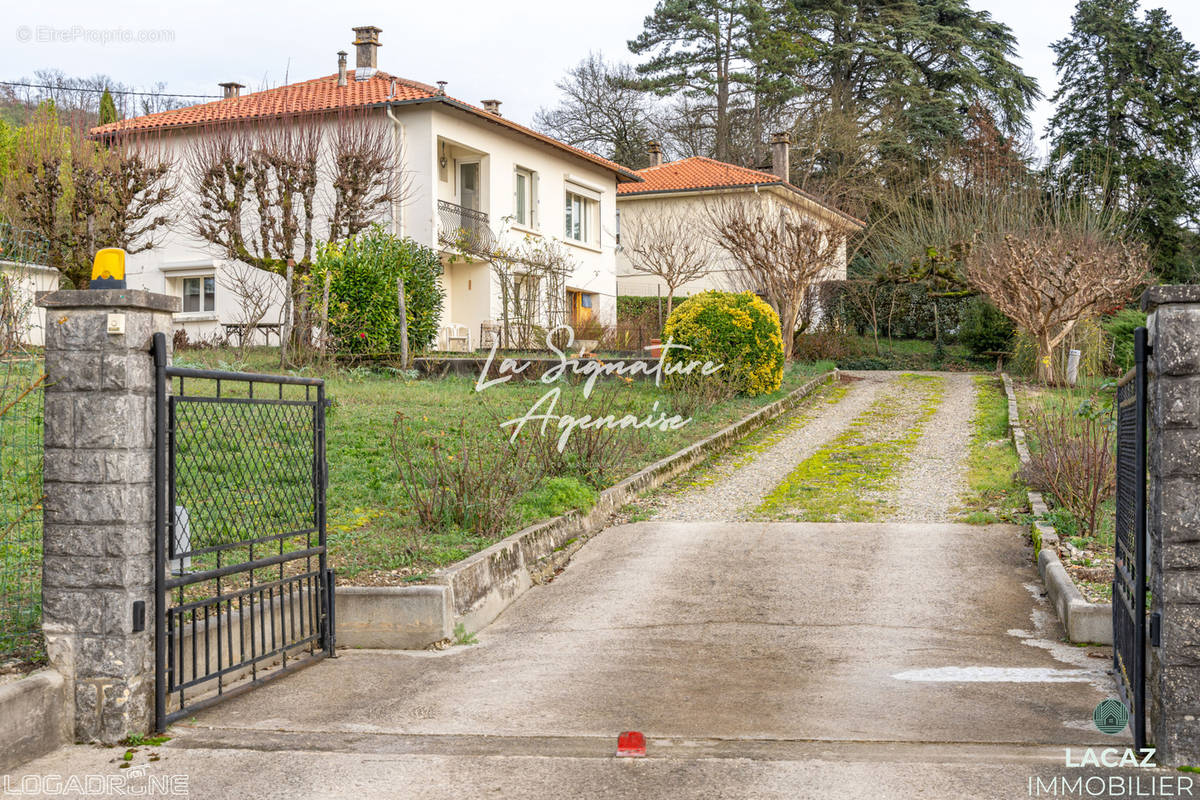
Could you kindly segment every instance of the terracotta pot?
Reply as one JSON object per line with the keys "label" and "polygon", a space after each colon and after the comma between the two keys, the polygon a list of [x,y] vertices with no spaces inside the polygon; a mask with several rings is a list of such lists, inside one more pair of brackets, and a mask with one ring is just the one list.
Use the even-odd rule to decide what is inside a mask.
{"label": "terracotta pot", "polygon": [[648,351],[649,358],[653,360],[658,360],[661,356],[662,352],[661,343],[662,345],[661,339],[654,338],[650,340],[650,347]]}

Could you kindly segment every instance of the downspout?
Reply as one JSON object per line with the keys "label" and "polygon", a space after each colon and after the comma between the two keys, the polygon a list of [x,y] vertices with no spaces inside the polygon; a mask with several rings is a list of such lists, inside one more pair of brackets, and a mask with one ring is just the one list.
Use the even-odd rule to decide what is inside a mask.
{"label": "downspout", "polygon": [[406,138],[404,125],[393,113],[391,104],[384,106],[388,117],[393,122],[392,136],[394,149],[399,154],[401,175],[397,176],[401,187],[401,199],[391,203],[392,233],[398,236],[404,236],[403,197],[403,183],[404,179],[403,170],[404,147]]}

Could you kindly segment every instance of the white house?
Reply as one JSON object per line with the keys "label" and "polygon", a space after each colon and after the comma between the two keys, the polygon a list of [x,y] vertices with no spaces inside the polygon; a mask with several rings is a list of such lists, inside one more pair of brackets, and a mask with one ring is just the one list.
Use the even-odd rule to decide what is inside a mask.
{"label": "white house", "polygon": [[[445,297],[441,346],[475,348],[503,311],[499,291],[489,263],[452,258],[454,248],[446,243],[446,231],[484,229],[503,237],[546,237],[562,243],[572,265],[561,299],[580,316],[607,322],[615,320],[616,270],[616,201],[618,185],[641,178],[621,165],[570,146],[504,118],[495,99],[477,107],[447,95],[442,88],[393,76],[378,69],[379,28],[355,27],[356,69],[346,70],[345,53],[340,53],[338,73],[245,95],[236,83],[224,83],[225,99],[126,120],[93,129],[93,135],[148,134],[162,141],[176,163],[183,164],[188,142],[227,123],[278,118],[317,118],[335,125],[337,115],[354,109],[387,131],[401,155],[405,197],[379,219],[395,233],[443,251]],[[183,192],[176,222],[160,246],[129,259],[130,284],[182,297],[184,309],[175,320],[193,336],[221,335],[223,326],[239,321],[238,300],[222,287],[233,267],[225,255],[192,235],[185,219],[189,209],[188,181],[181,171]],[[268,318],[278,320],[278,308]]]}
{"label": "white house", "polygon": [[[769,206],[773,204],[788,204],[823,226],[842,230],[848,235],[865,227],[864,223],[788,182],[788,141],[786,135],[778,134],[774,137],[772,173],[754,170],[704,157],[695,157],[663,163],[661,149],[651,143],[651,166],[636,172],[643,182],[622,183],[618,189],[618,212],[621,225],[636,230],[639,222],[651,216],[666,217],[703,234],[711,226],[706,206],[724,196],[736,196]],[[741,270],[728,254],[716,247],[709,247],[711,272],[678,288],[678,295],[685,296],[708,289],[739,290],[745,288],[739,278]],[[622,249],[618,247],[617,258],[618,293],[622,295],[651,296],[668,294],[665,282],[659,277],[636,270]],[[846,275],[846,257],[843,243],[838,261],[828,272],[824,279],[844,279]]]}

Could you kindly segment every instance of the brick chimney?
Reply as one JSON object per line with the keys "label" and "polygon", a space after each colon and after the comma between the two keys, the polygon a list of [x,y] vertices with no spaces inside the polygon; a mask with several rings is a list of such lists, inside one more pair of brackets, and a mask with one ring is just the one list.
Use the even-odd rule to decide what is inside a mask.
{"label": "brick chimney", "polygon": [[660,166],[663,162],[663,155],[660,144],[656,141],[650,141],[648,144],[648,149],[650,166]]}
{"label": "brick chimney", "polygon": [[771,142],[771,149],[772,159],[771,172],[786,182],[790,179],[789,158],[790,139],[788,132],[777,132],[772,135]]}
{"label": "brick chimney", "polygon": [[236,82],[231,81],[217,84],[223,88],[223,99],[232,99],[240,97],[240,89],[245,86]]}
{"label": "brick chimney", "polygon": [[338,51],[338,75],[337,84],[339,87],[343,87],[347,85],[347,51]]}
{"label": "brick chimney", "polygon": [[495,99],[481,100],[481,102],[485,111],[496,116],[501,116],[499,109],[502,101]]}
{"label": "brick chimney", "polygon": [[356,48],[356,70],[366,69],[372,72],[378,68],[378,49],[381,45],[379,41],[379,36],[381,29],[375,26],[362,26],[353,28],[355,35],[354,44]]}

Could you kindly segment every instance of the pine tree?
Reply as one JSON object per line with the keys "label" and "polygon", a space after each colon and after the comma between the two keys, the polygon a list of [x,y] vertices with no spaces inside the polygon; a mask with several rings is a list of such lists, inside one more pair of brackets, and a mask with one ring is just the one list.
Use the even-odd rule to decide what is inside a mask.
{"label": "pine tree", "polygon": [[114,100],[107,87],[101,96],[99,108],[99,124],[103,125],[118,121],[118,116]]}
{"label": "pine tree", "polygon": [[806,43],[786,34],[793,26],[791,3],[769,0],[660,0],[652,14],[645,18],[643,31],[628,44],[632,53],[652,55],[636,69],[645,79],[643,86],[662,95],[682,94],[692,101],[700,101],[711,118],[713,155],[719,160],[730,160],[734,150],[733,118],[740,111],[751,120],[752,134],[761,139],[761,122],[774,109],[800,93],[796,68],[812,54]]}
{"label": "pine tree", "polygon": [[1070,34],[1053,45],[1060,85],[1052,100],[1057,107],[1046,132],[1051,144],[1050,173],[1063,187],[1093,199],[1108,212],[1123,212],[1134,232],[1150,246],[1156,271],[1167,280],[1186,280],[1193,276],[1185,255],[1191,248],[1186,222],[1196,222],[1200,188],[1193,166],[1200,151],[1200,57],[1161,9],[1150,10],[1139,18],[1138,0],[1081,0],[1076,7]]}

